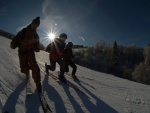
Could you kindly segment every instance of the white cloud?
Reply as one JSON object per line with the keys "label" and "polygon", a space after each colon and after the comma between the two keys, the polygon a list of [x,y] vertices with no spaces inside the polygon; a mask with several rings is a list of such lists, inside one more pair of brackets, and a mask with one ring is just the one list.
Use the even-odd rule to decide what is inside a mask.
{"label": "white cloud", "polygon": [[80,35],[78,38],[82,39],[84,41],[86,40],[82,37]]}
{"label": "white cloud", "polygon": [[42,5],[42,13],[45,15],[47,15],[47,9],[49,5],[51,0],[45,0]]}

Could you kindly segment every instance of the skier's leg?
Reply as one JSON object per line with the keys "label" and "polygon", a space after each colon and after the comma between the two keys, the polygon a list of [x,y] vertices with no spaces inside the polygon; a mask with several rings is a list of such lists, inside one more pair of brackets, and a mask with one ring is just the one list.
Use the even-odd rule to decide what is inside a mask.
{"label": "skier's leg", "polygon": [[21,55],[20,52],[18,56],[19,56],[19,61],[21,72],[25,74],[27,77],[29,74],[29,69],[28,58],[27,54],[25,54]]}
{"label": "skier's leg", "polygon": [[56,68],[56,61],[54,61],[50,60],[50,64],[52,65],[49,66],[51,71],[54,71]]}
{"label": "skier's leg", "polygon": [[47,70],[51,70],[51,65],[47,65],[47,63],[45,63],[45,72],[48,73],[50,72]]}
{"label": "skier's leg", "polygon": [[72,71],[72,75],[75,75],[76,73],[77,67],[74,62],[70,62],[69,65],[73,68]]}
{"label": "skier's leg", "polygon": [[48,69],[49,70],[54,71],[56,67],[56,62],[55,61],[51,61],[50,59],[50,65],[47,65],[47,63],[45,63],[45,69],[46,73],[49,73]]}
{"label": "skier's leg", "polygon": [[42,92],[41,80],[40,69],[36,61],[34,52],[31,52],[29,55],[29,64],[32,71],[32,78],[33,78],[36,85],[37,89],[38,92]]}
{"label": "skier's leg", "polygon": [[66,63],[65,66],[65,72],[69,72],[69,67]]}
{"label": "skier's leg", "polygon": [[65,64],[63,60],[61,59],[60,59],[57,61],[60,66],[60,74],[58,75],[59,79],[60,80],[64,82],[67,82],[64,76],[65,68]]}
{"label": "skier's leg", "polygon": [[77,68],[77,67],[74,62],[70,62],[69,65],[73,68],[72,71],[72,78],[77,79],[77,77],[75,76]]}
{"label": "skier's leg", "polygon": [[57,62],[60,66],[60,71],[64,72],[65,71],[65,67],[66,65],[64,61],[60,58],[60,60],[59,58]]}

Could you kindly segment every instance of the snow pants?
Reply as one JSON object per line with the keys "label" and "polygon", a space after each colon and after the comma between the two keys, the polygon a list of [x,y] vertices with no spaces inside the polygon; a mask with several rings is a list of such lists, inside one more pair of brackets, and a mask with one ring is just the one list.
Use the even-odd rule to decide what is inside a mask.
{"label": "snow pants", "polygon": [[41,80],[40,69],[37,63],[35,58],[35,54],[34,51],[30,51],[30,52],[23,53],[19,52],[19,61],[22,74],[23,73],[27,75],[29,75],[29,71],[31,68],[32,72],[32,79],[33,77],[35,84],[36,82],[36,85],[40,90],[41,86]]}
{"label": "snow pants", "polygon": [[62,77],[64,77],[65,65],[64,61],[60,58],[56,61],[54,61],[50,59],[50,65],[46,65],[48,66],[46,67],[52,71],[54,71],[56,68],[56,64],[57,62],[60,66],[60,72],[59,76]]}
{"label": "snow pants", "polygon": [[66,63],[65,66],[65,72],[69,72],[69,66],[73,67],[72,68],[72,75],[75,75],[76,73],[77,67],[74,62],[71,61],[71,62]]}

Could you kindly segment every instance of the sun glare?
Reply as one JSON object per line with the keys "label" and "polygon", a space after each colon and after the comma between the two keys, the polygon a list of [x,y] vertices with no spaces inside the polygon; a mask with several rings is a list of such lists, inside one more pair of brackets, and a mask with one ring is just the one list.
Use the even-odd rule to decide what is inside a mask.
{"label": "sun glare", "polygon": [[48,33],[48,37],[50,40],[54,40],[55,36],[55,34],[53,33]]}
{"label": "sun glare", "polygon": [[44,30],[44,38],[42,39],[43,41],[44,42],[48,44],[49,44],[49,43],[54,41],[54,39],[58,37],[58,29],[57,31],[55,26],[52,30],[52,28],[50,28],[46,30]]}

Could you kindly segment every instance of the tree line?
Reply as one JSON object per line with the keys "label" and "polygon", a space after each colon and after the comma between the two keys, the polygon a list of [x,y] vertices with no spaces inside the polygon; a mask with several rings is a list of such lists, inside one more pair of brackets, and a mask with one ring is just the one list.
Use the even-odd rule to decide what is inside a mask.
{"label": "tree line", "polygon": [[119,77],[131,80],[145,84],[150,84],[150,46],[148,46],[145,48],[140,48],[135,45],[125,46],[118,45],[116,41],[114,42],[112,46],[108,45],[103,41],[99,41],[95,46],[84,48],[73,49],[74,57],[75,55],[74,62],[77,64],[97,71],[112,74]]}

